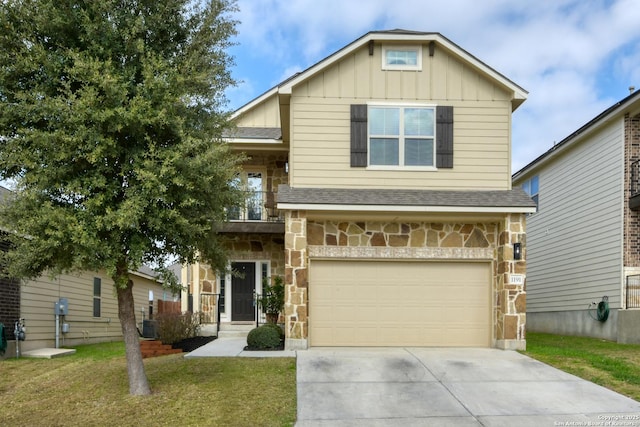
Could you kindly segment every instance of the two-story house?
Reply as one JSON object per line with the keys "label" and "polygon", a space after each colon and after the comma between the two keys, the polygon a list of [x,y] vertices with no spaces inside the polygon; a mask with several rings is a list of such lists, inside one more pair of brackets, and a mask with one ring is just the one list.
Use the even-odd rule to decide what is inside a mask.
{"label": "two-story house", "polygon": [[282,275],[286,287],[284,321],[287,348],[296,349],[319,346],[474,346],[516,349],[525,348],[525,218],[536,206],[521,188],[511,189],[511,114],[527,97],[526,91],[438,33],[395,30],[370,32],[345,47],[259,96],[235,112],[237,132],[228,139],[233,148],[250,156],[240,179],[248,193],[246,208],[230,213],[230,220],[221,230],[231,250],[231,267],[241,275],[218,275],[205,265],[190,265],[183,270],[183,282],[189,287],[182,300],[211,321],[229,324],[255,321],[254,293],[261,293],[263,281]]}
{"label": "two-story house", "polygon": [[[528,217],[527,259],[528,263],[527,292],[528,327],[533,331],[597,337],[625,343],[640,343],[640,239],[640,91],[632,94],[608,108],[513,175],[513,185],[523,187],[538,203],[538,212]],[[608,313],[603,300],[607,301]]]}

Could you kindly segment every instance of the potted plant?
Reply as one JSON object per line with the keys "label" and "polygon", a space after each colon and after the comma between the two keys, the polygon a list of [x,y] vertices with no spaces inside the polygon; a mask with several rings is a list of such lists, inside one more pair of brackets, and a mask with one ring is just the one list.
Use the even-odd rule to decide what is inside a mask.
{"label": "potted plant", "polygon": [[263,284],[262,295],[259,296],[258,301],[260,307],[265,314],[268,323],[277,323],[280,312],[284,309],[284,287],[282,278],[279,276],[275,276],[272,284],[270,286],[268,278],[263,278]]}

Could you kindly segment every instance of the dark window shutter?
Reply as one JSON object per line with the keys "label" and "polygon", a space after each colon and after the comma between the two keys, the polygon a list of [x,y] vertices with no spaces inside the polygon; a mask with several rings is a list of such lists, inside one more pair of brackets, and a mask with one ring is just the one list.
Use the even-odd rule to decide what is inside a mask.
{"label": "dark window shutter", "polygon": [[350,142],[351,146],[351,167],[367,167],[367,134],[367,105],[361,104],[363,105],[351,105],[351,138]]}
{"label": "dark window shutter", "polygon": [[441,168],[453,168],[453,106],[438,106],[436,109],[436,167]]}

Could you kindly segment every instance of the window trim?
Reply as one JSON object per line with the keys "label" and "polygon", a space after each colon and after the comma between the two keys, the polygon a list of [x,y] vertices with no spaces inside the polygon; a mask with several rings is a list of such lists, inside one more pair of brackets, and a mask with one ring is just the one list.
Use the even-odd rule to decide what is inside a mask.
{"label": "window trim", "polygon": [[226,297],[228,289],[227,280],[227,276],[226,272],[223,272],[217,276],[217,289],[218,299],[217,303],[220,308],[220,314],[222,315],[226,314],[226,310],[227,304]]}
{"label": "window trim", "polygon": [[[454,149],[455,145],[454,124],[455,118],[454,107],[450,105],[436,105],[436,162],[435,167],[439,169],[454,169]],[[368,167],[368,104],[350,104],[350,134],[349,138],[350,148],[350,166],[353,168],[364,168]]]}
{"label": "window trim", "polygon": [[253,166],[250,165],[242,167],[244,168],[237,174],[240,179],[240,186],[247,194],[252,192],[248,188],[249,176],[251,174],[261,174],[261,188],[259,191],[263,199],[260,203],[260,219],[249,219],[249,209],[247,204],[247,200],[245,200],[245,204],[240,208],[239,217],[238,219],[230,219],[229,222],[265,222],[268,216],[264,205],[265,203],[264,198],[267,191],[267,168],[262,166]]}
{"label": "window trim", "polygon": [[[101,318],[101,278],[97,277],[94,277],[93,284],[93,300],[92,298],[93,304],[92,313],[94,318]],[[98,291],[96,295],[96,290]]]}
{"label": "window trim", "polygon": [[[385,45],[382,45],[382,55],[381,62],[382,70],[393,70],[418,71],[422,71],[422,45],[406,45],[389,44]],[[416,52],[416,65],[400,64],[391,64],[387,63],[387,51],[409,51]]]}
{"label": "window trim", "polygon": [[[520,188],[522,188],[536,204],[536,214],[539,210],[539,204],[540,182],[540,178],[539,174],[536,174],[527,179],[520,184]],[[534,193],[532,193],[531,188],[531,184],[534,179],[538,180],[537,181],[537,191]]]}
{"label": "window trim", "polygon": [[[366,162],[366,170],[406,171],[437,171],[437,105],[433,104],[403,103],[382,103],[376,102],[367,104],[367,114],[366,131],[367,129],[366,142],[367,153]],[[371,165],[371,151],[370,117],[370,108],[396,108],[401,111],[399,115],[398,156],[399,165]],[[404,153],[405,141],[408,137],[404,133],[404,110],[412,108],[432,109],[433,113],[433,134],[430,139],[431,139],[433,150],[432,165],[404,165]],[[420,139],[429,139],[427,136]]]}

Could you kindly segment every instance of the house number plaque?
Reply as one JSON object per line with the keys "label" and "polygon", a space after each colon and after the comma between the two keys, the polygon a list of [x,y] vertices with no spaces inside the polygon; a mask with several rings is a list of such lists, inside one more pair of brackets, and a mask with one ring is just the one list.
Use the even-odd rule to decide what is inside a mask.
{"label": "house number plaque", "polygon": [[510,274],[509,284],[516,285],[524,285],[525,281],[525,275],[521,274]]}

